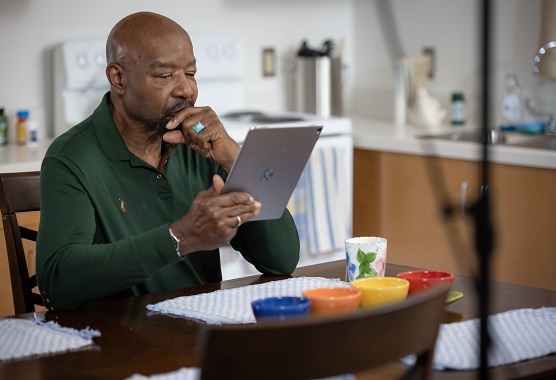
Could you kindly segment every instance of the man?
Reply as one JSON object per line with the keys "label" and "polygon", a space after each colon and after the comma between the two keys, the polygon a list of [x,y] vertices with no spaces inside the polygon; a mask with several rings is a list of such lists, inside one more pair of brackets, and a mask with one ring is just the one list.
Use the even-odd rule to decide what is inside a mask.
{"label": "man", "polygon": [[237,143],[230,138],[219,119],[210,107],[194,107],[198,92],[195,76],[197,69],[191,40],[185,30],[172,20],[158,14],[142,12],[127,16],[115,25],[107,40],[107,76],[111,89],[91,116],[55,140],[49,148],[41,167],[41,217],[37,247],[37,273],[40,291],[47,307],[54,310],[78,308],[92,301],[151,293],[222,280],[218,247],[229,243],[262,273],[272,275],[286,275],[294,271],[299,259],[299,238],[293,220],[287,209],[279,220],[247,222],[259,213],[261,205],[246,192],[221,193],[224,181],[239,151]]}

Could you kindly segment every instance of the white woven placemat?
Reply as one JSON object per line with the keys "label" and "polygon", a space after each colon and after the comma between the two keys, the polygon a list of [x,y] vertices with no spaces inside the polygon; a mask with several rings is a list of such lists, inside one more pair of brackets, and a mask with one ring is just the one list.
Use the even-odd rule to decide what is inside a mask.
{"label": "white woven placemat", "polygon": [[[517,309],[489,316],[488,325],[492,344],[488,354],[488,367],[495,367],[519,362],[548,355],[556,352],[556,307],[545,307],[537,309]],[[434,370],[474,370],[479,368],[479,357],[480,329],[479,318],[461,322],[441,325],[436,343],[433,364]],[[402,359],[405,364],[411,364],[415,361],[413,356]]]}
{"label": "white woven placemat", "polygon": [[42,354],[48,354],[59,353],[81,348],[92,344],[92,338],[100,335],[99,331],[89,329],[77,330],[71,328],[63,327],[54,322],[45,322],[38,318],[34,320],[29,320],[10,318],[0,319],[0,361],[22,358]]}
{"label": "white woven placemat", "polygon": [[318,277],[299,277],[230,289],[220,290],[208,293],[171,299],[147,306],[148,310],[171,314],[204,321],[210,324],[239,324],[254,323],[255,319],[251,306],[251,302],[260,298],[283,296],[301,296],[304,290],[319,287],[350,287],[349,283],[336,279],[329,279]]}
{"label": "white woven placemat", "polygon": [[[199,368],[182,368],[176,371],[160,374],[155,374],[150,376],[146,376],[138,374],[135,374],[124,380],[199,380],[201,374]],[[319,380],[356,380],[354,375],[349,374],[325,378]]]}

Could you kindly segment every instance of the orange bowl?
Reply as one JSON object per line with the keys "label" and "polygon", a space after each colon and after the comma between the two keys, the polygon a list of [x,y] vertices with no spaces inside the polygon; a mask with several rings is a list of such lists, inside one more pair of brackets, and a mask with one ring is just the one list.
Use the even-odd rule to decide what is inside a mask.
{"label": "orange bowl", "polygon": [[342,287],[324,287],[322,288],[316,288],[305,290],[303,293],[303,297],[311,299],[311,313],[316,314],[328,314],[326,315],[348,312],[358,309],[361,298],[361,293],[358,289]]}

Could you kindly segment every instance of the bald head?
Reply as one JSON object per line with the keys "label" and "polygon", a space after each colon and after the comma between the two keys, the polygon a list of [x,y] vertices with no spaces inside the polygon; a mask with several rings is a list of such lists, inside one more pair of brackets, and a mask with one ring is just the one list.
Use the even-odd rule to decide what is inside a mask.
{"label": "bald head", "polygon": [[150,12],[139,12],[128,16],[119,21],[113,28],[110,33],[107,40],[106,51],[107,61],[108,65],[115,63],[123,64],[127,63],[131,63],[143,57],[145,51],[155,49],[160,45],[161,41],[166,41],[167,43],[179,41],[181,39],[191,43],[187,32],[178,24],[172,20],[164,16]]}
{"label": "bald head", "polygon": [[113,115],[119,128],[123,130],[123,125],[135,125],[134,130],[140,129],[160,134],[165,132],[165,126],[171,117],[184,108],[193,106],[197,98],[198,92],[195,76],[197,69],[192,44],[188,34],[179,24],[164,16],[149,12],[140,12],[125,17],[114,26],[108,37],[106,49],[107,61],[106,73],[110,86],[109,104]]}

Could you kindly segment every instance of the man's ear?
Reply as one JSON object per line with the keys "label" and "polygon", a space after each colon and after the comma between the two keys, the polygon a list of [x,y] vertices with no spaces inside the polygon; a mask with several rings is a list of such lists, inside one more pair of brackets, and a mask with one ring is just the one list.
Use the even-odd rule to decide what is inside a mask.
{"label": "man's ear", "polygon": [[123,73],[122,67],[117,64],[112,64],[107,66],[106,71],[106,75],[109,82],[111,86],[111,90],[121,94],[124,92]]}

